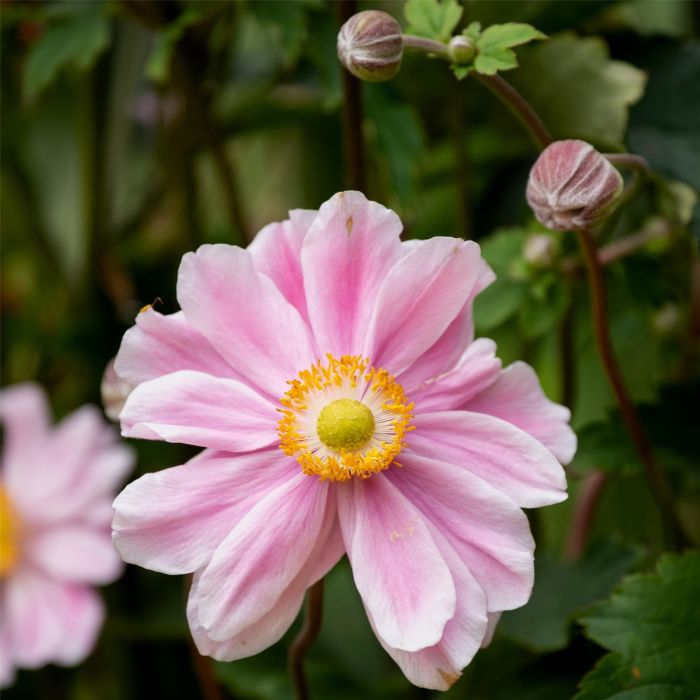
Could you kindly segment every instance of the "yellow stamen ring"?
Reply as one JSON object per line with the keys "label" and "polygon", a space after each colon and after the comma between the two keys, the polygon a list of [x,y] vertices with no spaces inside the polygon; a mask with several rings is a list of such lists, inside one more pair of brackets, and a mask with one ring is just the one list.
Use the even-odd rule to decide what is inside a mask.
{"label": "yellow stamen ring", "polygon": [[0,579],[11,573],[19,561],[18,536],[19,523],[18,519],[8,495],[4,488],[0,485]]}
{"label": "yellow stamen ring", "polygon": [[346,355],[338,359],[329,354],[325,363],[320,360],[309,369],[299,373],[298,378],[288,381],[290,388],[280,400],[282,418],[279,423],[280,448],[287,454],[296,458],[304,473],[336,481],[346,481],[353,477],[367,478],[393,464],[400,466],[394,460],[404,446],[406,433],[413,429],[409,424],[412,417],[413,404],[409,403],[400,384],[385,370],[372,368],[366,358]]}

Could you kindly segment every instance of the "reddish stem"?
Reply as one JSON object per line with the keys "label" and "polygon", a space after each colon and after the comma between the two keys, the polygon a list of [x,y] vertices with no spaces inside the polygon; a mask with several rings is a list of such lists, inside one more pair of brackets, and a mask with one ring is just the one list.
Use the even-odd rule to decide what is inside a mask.
{"label": "reddish stem", "polygon": [[297,700],[309,700],[308,684],[304,673],[303,664],[305,656],[320,632],[323,606],[323,579],[321,579],[308,589],[305,614],[302,627],[289,649],[289,665],[295,693]]}

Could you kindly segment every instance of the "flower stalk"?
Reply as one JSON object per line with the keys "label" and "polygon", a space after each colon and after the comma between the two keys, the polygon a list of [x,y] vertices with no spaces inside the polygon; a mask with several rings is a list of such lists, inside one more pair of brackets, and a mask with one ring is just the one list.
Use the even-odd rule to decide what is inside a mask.
{"label": "flower stalk", "polygon": [[321,627],[323,604],[323,579],[321,579],[308,589],[306,606],[303,624],[301,629],[290,646],[289,655],[289,664],[296,700],[308,700],[310,696],[307,682],[303,667],[304,657],[318,636]]}

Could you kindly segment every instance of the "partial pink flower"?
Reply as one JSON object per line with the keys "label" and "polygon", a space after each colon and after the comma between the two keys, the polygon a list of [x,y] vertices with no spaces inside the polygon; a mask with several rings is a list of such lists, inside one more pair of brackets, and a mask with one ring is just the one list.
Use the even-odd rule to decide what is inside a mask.
{"label": "partial pink flower", "polygon": [[523,509],[564,501],[566,482],[560,462],[571,460],[576,446],[567,409],[547,400],[532,369],[520,362],[502,370],[492,341],[473,338],[472,305],[475,296],[495,278],[475,243],[449,237],[401,243],[401,223],[396,214],[354,191],[337,194],[316,211],[294,211],[287,221],[265,227],[247,250],[227,245],[206,245],[184,256],[177,281],[181,312],[166,317],[149,308],[126,334],[116,361],[117,374],[136,385],[121,414],[123,435],[199,445],[205,450],[187,464],[141,477],[115,499],[114,542],[125,561],[170,574],[195,573],[186,613],[198,650],[223,661],[252,655],[278,641],[298,614],[306,589],[326,574],[345,552],[371,625],[380,642],[413,684],[446,690],[492,634],[500,612],[522,606],[532,593],[534,544]]}
{"label": "partial pink flower", "polygon": [[595,226],[611,213],[623,189],[623,180],[619,172],[605,157],[586,142],[578,140],[555,141],[541,153],[530,173],[526,194],[528,202],[539,222],[551,229],[561,231],[585,229]]}
{"label": "partial pink flower", "polygon": [[21,384],[3,390],[0,396],[0,418],[4,424],[5,437],[0,484],[0,575],[2,585],[0,599],[0,685],[5,686],[12,682],[16,668],[36,668],[50,663],[73,665],[83,661],[93,648],[104,617],[103,603],[93,587],[114,581],[122,572],[122,564],[110,540],[111,500],[133,464],[132,449],[120,443],[95,406],[83,406],[51,429],[45,395],[37,384]]}
{"label": "partial pink flower", "polygon": [[102,404],[105,414],[110,421],[118,422],[120,413],[123,407],[127,397],[133,388],[131,384],[119,377],[114,368],[114,358],[106,365],[102,378],[100,388]]}

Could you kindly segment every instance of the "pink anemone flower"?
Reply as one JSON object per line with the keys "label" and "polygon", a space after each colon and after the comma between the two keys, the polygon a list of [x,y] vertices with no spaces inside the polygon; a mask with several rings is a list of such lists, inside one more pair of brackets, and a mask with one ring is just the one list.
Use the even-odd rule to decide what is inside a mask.
{"label": "pink anemone flower", "polygon": [[123,565],[110,540],[111,500],[133,464],[132,449],[117,441],[117,435],[94,406],[84,406],[61,421],[55,429],[50,429],[48,408],[42,388],[33,384],[21,384],[3,390],[0,396],[0,417],[6,430],[0,480],[0,685],[7,685],[13,681],[15,668],[36,668],[52,662],[64,665],[78,664],[91,652],[104,617],[103,601],[93,587],[114,581],[121,573]]}
{"label": "pink anemone flower", "polygon": [[228,245],[205,245],[182,258],[176,291],[182,311],[168,316],[146,310],[124,337],[116,362],[117,373],[135,387],[120,416],[124,436],[186,443],[207,448],[187,464],[144,476],[127,487],[115,501],[114,542],[125,561],[170,574],[194,573],[186,614],[199,651],[224,661],[254,655],[279,640],[297,616],[306,590],[347,554],[370,623],[380,642],[413,684],[436,689],[448,689],[490,634],[500,612],[524,605],[532,590],[534,543],[522,507],[538,507],[566,499],[563,467],[576,450],[567,409],[547,400],[531,367],[518,362],[502,370],[493,341],[473,338],[472,299],[495,278],[475,243],[447,237],[401,243],[398,215],[356,192],[338,193],[316,211],[291,211],[289,220],[264,227],[247,250]]}

